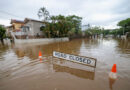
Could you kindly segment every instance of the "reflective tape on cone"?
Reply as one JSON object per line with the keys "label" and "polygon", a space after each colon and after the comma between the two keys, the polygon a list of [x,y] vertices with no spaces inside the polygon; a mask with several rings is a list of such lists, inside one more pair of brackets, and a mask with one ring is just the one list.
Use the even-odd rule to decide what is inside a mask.
{"label": "reflective tape on cone", "polygon": [[41,61],[42,58],[42,54],[40,50],[39,52],[39,58]]}
{"label": "reflective tape on cone", "polygon": [[117,78],[117,74],[112,72],[110,72],[109,75],[110,78],[115,79]]}
{"label": "reflective tape on cone", "polygon": [[42,58],[42,56],[39,56],[39,58]]}

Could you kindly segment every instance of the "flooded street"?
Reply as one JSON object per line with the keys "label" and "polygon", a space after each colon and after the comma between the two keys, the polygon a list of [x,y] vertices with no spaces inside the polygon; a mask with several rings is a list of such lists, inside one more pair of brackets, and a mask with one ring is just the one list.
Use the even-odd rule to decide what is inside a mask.
{"label": "flooded street", "polygon": [[[66,42],[59,42],[42,45],[43,44],[37,45],[32,45],[34,44],[28,45],[29,44],[17,45],[13,44],[4,46],[0,45],[0,90],[130,90],[130,40],[112,39],[76,39]],[[61,59],[56,58],[52,56],[53,51],[63,52],[66,53],[71,54],[88,57],[96,58],[97,60],[97,64],[96,68],[91,67],[87,66]],[[114,63],[115,64],[117,65],[117,79],[113,80],[109,78],[109,74]],[[42,52],[43,60],[39,60],[38,55],[39,51],[41,51]]]}

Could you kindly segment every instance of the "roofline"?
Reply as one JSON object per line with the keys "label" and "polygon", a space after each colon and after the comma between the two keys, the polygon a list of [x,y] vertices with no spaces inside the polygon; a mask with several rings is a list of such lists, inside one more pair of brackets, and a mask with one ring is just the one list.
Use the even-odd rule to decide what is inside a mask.
{"label": "roofline", "polygon": [[13,19],[12,18],[10,24],[14,23],[12,22],[17,23],[24,24],[28,22],[29,21],[31,21],[43,23],[45,22],[41,21],[29,18],[25,18],[24,21]]}
{"label": "roofline", "polygon": [[45,22],[41,21],[29,18],[25,18],[24,21],[24,23],[28,23],[27,22],[26,20],[31,21],[39,22],[43,23]]}
{"label": "roofline", "polygon": [[15,23],[19,23],[24,24],[24,21],[20,20],[12,19],[11,20],[10,24],[12,24],[14,20],[14,24]]}

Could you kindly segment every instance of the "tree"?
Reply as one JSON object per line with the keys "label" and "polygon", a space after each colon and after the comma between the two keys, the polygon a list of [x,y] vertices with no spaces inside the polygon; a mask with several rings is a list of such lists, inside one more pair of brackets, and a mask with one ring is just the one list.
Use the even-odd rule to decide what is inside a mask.
{"label": "tree", "polygon": [[82,18],[75,15],[67,16],[67,17],[62,15],[52,16],[49,15],[49,13],[45,7],[43,7],[39,9],[38,14],[39,18],[43,17],[43,20],[45,24],[45,26],[41,27],[41,31],[42,29],[44,33],[45,33],[46,37],[63,37],[68,36],[68,33],[72,30],[70,29],[74,29],[74,33],[79,34],[77,33],[82,33],[80,32],[81,30],[81,22]]}
{"label": "tree", "polygon": [[37,14],[39,18],[43,18],[43,19],[45,26],[40,27],[41,30],[44,30],[45,35],[48,37],[50,37],[50,30],[49,32],[50,28],[51,27],[47,27],[51,24],[48,22],[50,19],[50,15],[48,10],[44,7],[40,8]]}
{"label": "tree", "polygon": [[93,35],[98,35],[102,33],[102,29],[100,27],[96,26],[94,27],[92,27],[86,30],[85,31],[87,36],[90,35],[88,36]]}
{"label": "tree", "polygon": [[117,33],[118,29],[113,29],[112,31],[111,29],[111,32],[108,33],[111,34],[115,36],[117,36]]}
{"label": "tree", "polygon": [[74,15],[69,15],[71,16],[67,16],[66,19],[67,21],[71,23],[73,29],[75,29],[75,34],[76,34],[80,33],[81,29],[81,23],[82,17],[81,17]]}
{"label": "tree", "polygon": [[130,18],[126,18],[128,19],[122,20],[116,25],[123,27],[125,27],[130,26]]}
{"label": "tree", "polygon": [[[50,20],[48,23],[47,21],[45,27],[43,27],[41,28],[45,34],[47,38],[48,37],[63,37],[68,36],[68,32],[69,34],[73,28],[75,34],[76,33],[80,33],[80,24],[77,24],[80,22],[77,23],[76,19],[74,19],[70,16],[64,17],[66,16],[60,15],[56,15],[58,16],[50,16]],[[78,17],[77,15],[76,17]]]}
{"label": "tree", "polygon": [[0,40],[2,43],[3,45],[4,43],[3,39],[6,37],[6,32],[5,28],[1,25],[0,26]]}
{"label": "tree", "polygon": [[39,18],[42,18],[43,16],[43,21],[46,21],[50,19],[50,17],[49,13],[45,7],[43,7],[39,9],[38,14],[37,14]]}
{"label": "tree", "polygon": [[130,32],[130,18],[126,18],[128,19],[122,20],[120,22],[119,21],[117,25],[121,27],[120,28],[117,32],[118,34],[122,35],[126,33],[126,32]]}

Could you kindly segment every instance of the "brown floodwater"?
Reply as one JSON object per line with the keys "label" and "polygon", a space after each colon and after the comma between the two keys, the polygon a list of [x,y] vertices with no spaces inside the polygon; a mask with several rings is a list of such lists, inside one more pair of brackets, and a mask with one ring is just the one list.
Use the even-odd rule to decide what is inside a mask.
{"label": "brown floodwater", "polygon": [[[76,39],[71,41],[63,42],[59,42],[42,45],[43,44],[22,44],[18,45],[12,44],[9,45],[5,44],[4,46],[0,45],[0,90],[130,90],[130,40],[112,39]],[[53,51],[63,52],[65,53],[83,56],[95,58],[97,59],[97,64],[96,68],[91,67],[72,62],[71,62],[61,59],[56,58],[52,56]],[[115,80],[109,78],[109,74],[113,65],[113,64],[117,64],[117,79]],[[43,60],[39,60],[38,55],[39,51],[41,51],[42,52]]]}

